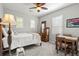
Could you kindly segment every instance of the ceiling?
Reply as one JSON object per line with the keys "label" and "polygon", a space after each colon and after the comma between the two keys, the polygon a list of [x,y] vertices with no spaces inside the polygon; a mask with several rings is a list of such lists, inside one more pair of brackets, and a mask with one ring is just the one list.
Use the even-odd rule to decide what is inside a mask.
{"label": "ceiling", "polygon": [[3,8],[5,8],[16,11],[27,14],[27,13],[35,16],[40,17],[47,14],[51,12],[53,12],[57,10],[65,7],[71,5],[70,3],[46,3],[44,6],[48,8],[48,10],[42,10],[39,12],[36,11],[36,9],[30,9],[28,8],[36,6],[32,3],[6,3],[2,5],[5,7]]}

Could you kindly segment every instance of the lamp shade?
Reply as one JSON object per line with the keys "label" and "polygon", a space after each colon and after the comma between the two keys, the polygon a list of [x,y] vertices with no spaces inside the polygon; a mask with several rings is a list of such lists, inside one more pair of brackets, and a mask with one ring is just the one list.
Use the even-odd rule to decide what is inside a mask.
{"label": "lamp shade", "polygon": [[6,24],[4,25],[10,25],[8,24],[15,25],[16,24],[14,16],[11,14],[5,14],[3,17],[2,22]]}

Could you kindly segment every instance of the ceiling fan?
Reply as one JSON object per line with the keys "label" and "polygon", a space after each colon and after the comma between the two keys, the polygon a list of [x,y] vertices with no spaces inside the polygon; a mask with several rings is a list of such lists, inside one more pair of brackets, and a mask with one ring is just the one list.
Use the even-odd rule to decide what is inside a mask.
{"label": "ceiling fan", "polygon": [[31,9],[36,9],[38,13],[39,12],[40,12],[41,9],[45,10],[49,9],[45,7],[42,6],[46,4],[44,3],[34,3],[35,7],[28,8]]}

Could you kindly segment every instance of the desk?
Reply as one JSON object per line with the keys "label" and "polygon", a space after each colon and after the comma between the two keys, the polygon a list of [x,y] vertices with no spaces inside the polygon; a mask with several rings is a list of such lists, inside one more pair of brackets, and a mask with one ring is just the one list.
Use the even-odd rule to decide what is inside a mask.
{"label": "desk", "polygon": [[57,42],[59,42],[61,44],[59,45],[61,49],[62,45],[63,40],[64,41],[65,47],[65,56],[66,54],[66,46],[67,42],[68,42],[72,43],[71,48],[72,46],[72,50],[70,51],[72,51],[72,55],[74,55],[74,51],[76,50],[76,54],[78,54],[78,48],[77,50],[78,46],[78,38],[76,37],[72,37],[60,35],[59,34],[56,38],[56,50],[57,48]]}

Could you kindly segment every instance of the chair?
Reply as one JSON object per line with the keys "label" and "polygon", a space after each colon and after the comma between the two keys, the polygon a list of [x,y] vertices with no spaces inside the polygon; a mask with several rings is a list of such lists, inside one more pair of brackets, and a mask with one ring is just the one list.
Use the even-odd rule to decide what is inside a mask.
{"label": "chair", "polygon": [[71,50],[72,46],[72,42],[71,44],[69,41],[62,37],[58,37],[59,34],[57,34],[56,37],[56,46],[57,54],[59,50],[64,50],[66,56],[68,50],[70,49],[71,52],[72,48]]}
{"label": "chair", "polygon": [[67,53],[72,52],[72,44],[69,40],[65,39],[63,40],[64,44],[64,45],[61,46],[64,48],[65,55],[67,55]]}
{"label": "chair", "polygon": [[64,40],[66,38],[56,37],[56,49],[58,54],[58,50],[62,50],[64,44],[62,40]]}

